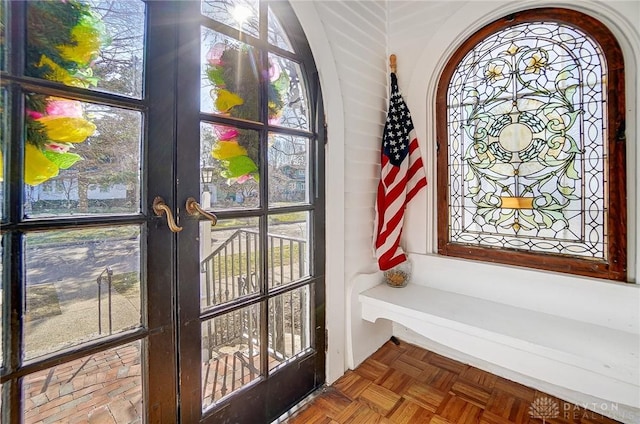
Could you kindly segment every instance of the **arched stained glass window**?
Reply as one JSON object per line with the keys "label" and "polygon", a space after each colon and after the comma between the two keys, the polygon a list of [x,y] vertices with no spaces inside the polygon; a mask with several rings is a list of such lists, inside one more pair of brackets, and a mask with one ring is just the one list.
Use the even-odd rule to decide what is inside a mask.
{"label": "arched stained glass window", "polygon": [[458,49],[444,71],[438,90],[438,133],[439,253],[620,280],[626,279],[626,236],[623,67],[621,51],[614,37],[603,24],[581,13],[564,9],[537,9],[516,14],[497,21],[477,32]]}

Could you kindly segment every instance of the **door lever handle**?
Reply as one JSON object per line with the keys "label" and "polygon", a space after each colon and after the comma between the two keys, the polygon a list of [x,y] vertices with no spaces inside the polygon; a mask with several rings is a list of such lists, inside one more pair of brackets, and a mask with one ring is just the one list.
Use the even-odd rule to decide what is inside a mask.
{"label": "door lever handle", "polygon": [[153,210],[157,216],[163,216],[166,212],[167,218],[167,223],[170,230],[175,233],[182,231],[183,227],[178,226],[175,221],[172,213],[170,208],[166,204],[163,198],[159,196],[154,198],[153,206]]}
{"label": "door lever handle", "polygon": [[193,216],[202,215],[211,221],[211,225],[214,226],[217,224],[217,219],[216,215],[207,211],[202,208],[195,198],[189,197],[186,202],[186,210],[189,215]]}

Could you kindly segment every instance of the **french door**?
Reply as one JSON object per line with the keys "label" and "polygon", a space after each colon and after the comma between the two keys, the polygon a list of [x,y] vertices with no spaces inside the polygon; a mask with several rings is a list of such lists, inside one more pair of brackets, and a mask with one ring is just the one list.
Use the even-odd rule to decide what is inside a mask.
{"label": "french door", "polygon": [[[180,3],[181,24],[178,31],[177,90],[177,197],[183,229],[177,235],[178,320],[181,421],[194,422],[204,414],[212,422],[269,422],[324,381],[323,191],[321,182],[324,144],[319,137],[319,92],[313,62],[305,44],[299,44],[282,29],[285,22],[299,38],[302,33],[289,7],[281,2],[242,2],[237,4],[209,1]],[[200,194],[199,203],[207,211],[215,211],[217,218],[196,212],[189,217],[187,202]]]}
{"label": "french door", "polygon": [[[94,0],[69,2],[2,2],[2,190],[2,418],[8,422],[77,421],[108,418],[115,422],[270,422],[324,382],[324,140],[322,107],[315,65],[298,22],[287,3],[252,1],[155,2]],[[52,20],[66,31],[46,32]]]}

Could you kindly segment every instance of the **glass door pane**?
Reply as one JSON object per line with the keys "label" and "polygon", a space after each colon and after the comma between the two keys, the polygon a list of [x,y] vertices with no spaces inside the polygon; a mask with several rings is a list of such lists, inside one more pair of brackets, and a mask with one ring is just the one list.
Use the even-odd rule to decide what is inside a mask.
{"label": "glass door pane", "polygon": [[267,255],[269,282],[269,289],[302,280],[309,277],[309,246],[312,240],[309,236],[309,212],[292,212],[290,213],[282,213],[269,215],[268,222],[268,251]]}
{"label": "glass door pane", "polygon": [[261,379],[261,345],[260,304],[255,304],[217,316],[202,323],[202,408],[205,412],[220,401],[256,381]]}
{"label": "glass door pane", "polygon": [[308,138],[274,133],[270,133],[269,140],[268,160],[269,168],[269,207],[278,207],[291,206],[309,203],[309,179],[310,169],[309,154],[311,143]]}
{"label": "glass door pane", "polygon": [[24,404],[24,417],[24,423],[58,422],[92,422],[141,423],[145,415],[142,399],[142,343],[138,341],[94,354],[31,374],[23,379],[22,388],[22,396]]}
{"label": "glass door pane", "polygon": [[257,51],[249,45],[202,26],[201,33],[201,80],[201,110],[205,112],[231,116],[247,120],[258,121],[260,112],[259,107],[260,98],[258,69],[259,59]]}
{"label": "glass door pane", "polygon": [[308,102],[308,95],[306,91],[306,85],[304,79],[300,76],[304,74],[299,64],[289,59],[273,54],[269,54],[269,66],[268,73],[271,85],[277,93],[272,96],[275,100],[274,104],[278,106],[270,118],[269,124],[276,125],[303,130],[309,130],[310,126],[309,120],[311,111]]}
{"label": "glass door pane", "polygon": [[9,118],[8,99],[7,92],[4,87],[0,87],[0,221],[4,221],[5,216],[4,205],[6,173],[7,167],[5,163],[5,159],[7,156],[7,149],[9,137],[9,125],[8,127]]}
{"label": "glass door pane", "polygon": [[269,327],[272,331],[272,335],[269,339],[269,352],[273,352],[269,358],[269,367],[271,373],[279,367],[298,355],[302,355],[312,347],[312,338],[313,318],[311,312],[313,285],[306,285],[271,298],[269,302]]}
{"label": "glass door pane", "polygon": [[[25,215],[30,218],[41,217],[56,217],[76,215],[135,214],[140,212],[141,162],[143,113],[112,106],[32,93],[25,95],[26,108],[27,140],[45,139],[43,146],[38,148],[28,142],[25,149],[24,165]],[[31,104],[44,104],[43,112],[37,112],[29,108]]]}
{"label": "glass door pane", "polygon": [[200,127],[200,187],[203,193],[209,193],[200,199],[205,208],[212,208],[218,211],[230,209],[257,209],[260,205],[259,177],[260,173],[259,144],[260,133],[252,129],[241,128],[234,126],[201,122]]}
{"label": "glass door pane", "polygon": [[89,229],[54,231],[35,231],[25,235],[25,248],[26,280],[25,288],[26,306],[24,317],[24,358],[29,359],[139,327],[142,323],[140,282],[141,278],[141,232],[139,226],[119,226],[111,228],[98,227]]}
{"label": "glass door pane", "polygon": [[70,86],[112,93],[134,98],[141,98],[143,86],[143,54],[145,35],[145,2],[138,0],[88,0],[73,2],[59,1],[29,2],[27,9],[27,40],[25,75]]}
{"label": "glass door pane", "polygon": [[240,298],[255,294],[260,292],[261,261],[259,219],[250,217],[219,220],[214,228],[208,221],[200,222],[200,258],[201,288],[200,292],[201,310],[205,311],[211,307],[233,301]]}

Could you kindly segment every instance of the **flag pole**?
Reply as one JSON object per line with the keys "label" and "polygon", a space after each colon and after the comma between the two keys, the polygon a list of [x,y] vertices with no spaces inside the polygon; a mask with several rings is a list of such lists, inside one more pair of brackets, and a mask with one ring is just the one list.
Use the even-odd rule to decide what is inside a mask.
{"label": "flag pole", "polygon": [[391,54],[389,59],[390,63],[390,68],[392,73],[396,73],[397,71],[397,61],[396,56],[395,54]]}

